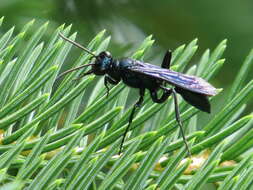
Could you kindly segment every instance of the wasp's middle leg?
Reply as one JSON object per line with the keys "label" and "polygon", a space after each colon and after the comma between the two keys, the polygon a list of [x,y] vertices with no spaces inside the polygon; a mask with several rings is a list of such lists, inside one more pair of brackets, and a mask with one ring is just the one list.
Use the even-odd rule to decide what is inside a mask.
{"label": "wasp's middle leg", "polygon": [[144,98],[145,90],[145,88],[140,88],[140,93],[139,91],[140,95],[139,100],[136,102],[131,112],[129,119],[128,125],[124,132],[122,141],[120,147],[119,154],[121,153],[123,146],[125,138],[125,137],[127,133],[130,128],[134,115],[136,108],[140,107],[143,102]]}

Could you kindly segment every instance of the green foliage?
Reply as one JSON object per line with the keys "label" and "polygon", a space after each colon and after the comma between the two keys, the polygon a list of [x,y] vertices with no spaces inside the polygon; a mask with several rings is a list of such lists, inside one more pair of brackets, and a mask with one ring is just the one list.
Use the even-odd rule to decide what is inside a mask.
{"label": "green foliage", "polygon": [[[79,81],[74,80],[84,71],[73,72],[56,82],[55,80],[65,60],[70,54],[71,45],[57,36],[59,31],[75,41],[76,33],[70,34],[71,26],[60,26],[52,35],[50,40],[46,43],[40,41],[47,29],[47,23],[43,24],[31,37],[26,35],[34,21],[25,25],[21,32],[15,35],[14,27],[0,37],[0,143],[0,177],[1,185],[0,189],[53,189],[96,189],[100,190],[111,189],[179,189],[183,188],[189,190],[205,188],[208,183],[219,184],[217,189],[231,189],[239,186],[246,190],[252,187],[252,178],[253,174],[251,149],[253,145],[252,137],[253,131],[252,127],[253,121],[252,115],[245,115],[241,116],[248,100],[253,98],[253,80],[244,85],[248,69],[253,62],[252,50],[246,59],[232,86],[231,91],[227,97],[221,93],[211,99],[212,103],[218,96],[225,100],[221,102],[223,108],[216,112],[209,121],[199,122],[205,118],[198,116],[199,111],[183,101],[179,102],[182,119],[193,156],[188,159],[183,142],[179,134],[177,123],[174,117],[173,105],[171,98],[164,104],[154,104],[148,95],[145,96],[143,107],[139,109],[130,129],[131,133],[124,145],[124,152],[121,156],[117,155],[121,137],[127,125],[131,109],[128,105],[129,89],[122,83],[112,88],[108,97],[101,76],[98,81],[94,76],[85,77]],[[187,72],[207,79],[212,78],[221,68],[224,63],[222,55],[226,47],[226,40],[223,40],[214,51],[206,50],[199,63],[190,67]],[[173,52],[172,68],[182,73],[198,48],[196,39],[186,45],[182,45]],[[102,31],[93,38],[87,47],[93,51],[98,52],[106,49],[111,37],[104,37],[106,31]],[[131,57],[141,60],[153,43],[152,36],[148,36]],[[90,56],[83,51],[72,66],[78,66],[89,63]],[[229,166],[224,166],[223,162],[227,162]],[[90,94],[89,89],[93,88]]]}

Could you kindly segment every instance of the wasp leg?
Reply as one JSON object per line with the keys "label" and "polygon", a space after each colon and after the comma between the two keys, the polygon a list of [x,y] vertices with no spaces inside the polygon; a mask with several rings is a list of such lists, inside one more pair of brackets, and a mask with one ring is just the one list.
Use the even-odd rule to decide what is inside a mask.
{"label": "wasp leg", "polygon": [[164,90],[164,91],[161,98],[158,98],[157,91],[150,91],[151,99],[152,97],[153,102],[158,103],[162,103],[166,101],[171,94],[172,93],[172,89],[166,89],[168,88],[162,90]]}
{"label": "wasp leg", "polygon": [[113,85],[115,85],[119,83],[119,81],[115,80],[111,77],[107,75],[105,75],[104,80],[104,84],[106,88],[107,92],[106,93],[108,98],[110,89],[109,87],[108,84],[109,83]]}
{"label": "wasp leg", "polygon": [[186,138],[184,134],[182,123],[181,121],[179,109],[178,102],[176,94],[176,90],[175,92],[174,88],[172,88],[172,93],[174,101],[175,111],[175,115],[177,123],[178,122],[181,134],[182,134],[182,137],[188,153],[188,156],[191,157],[191,153],[187,142]]}
{"label": "wasp leg", "polygon": [[172,54],[171,50],[168,50],[165,55],[163,59],[163,61],[161,66],[162,68],[166,68],[169,69],[170,67]]}
{"label": "wasp leg", "polygon": [[130,115],[128,124],[127,128],[126,128],[124,133],[123,136],[120,146],[119,154],[121,154],[123,146],[125,139],[127,133],[130,128],[134,115],[136,108],[140,107],[143,102],[144,98],[145,90],[145,88],[140,88],[140,93],[139,91],[140,95],[139,100],[136,102],[132,110]]}

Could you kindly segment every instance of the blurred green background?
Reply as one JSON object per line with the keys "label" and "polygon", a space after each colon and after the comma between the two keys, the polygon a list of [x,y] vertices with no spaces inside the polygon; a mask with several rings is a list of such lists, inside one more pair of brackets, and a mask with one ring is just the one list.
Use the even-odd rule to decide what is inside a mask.
{"label": "blurred green background", "polygon": [[[173,49],[182,44],[187,43],[197,37],[199,40],[199,49],[193,58],[192,63],[198,61],[201,55],[206,48],[214,48],[223,39],[228,39],[228,47],[225,53],[226,63],[222,70],[211,83],[218,87],[227,88],[230,84],[243,61],[253,46],[253,1],[247,0],[242,1],[232,0],[193,1],[163,0],[158,1],[148,0],[143,1],[131,0],[93,0],[91,1],[71,0],[0,0],[0,15],[5,17],[4,27],[5,31],[13,25],[16,25],[17,31],[26,23],[32,19],[36,19],[38,24],[49,20],[51,32],[58,26],[64,23],[68,24],[73,23],[74,30],[79,32],[78,39],[79,43],[85,45],[95,34],[105,28],[108,34],[112,36],[112,40],[109,49],[116,57],[126,56],[130,54],[137,45],[148,35],[153,34],[156,41],[155,46],[149,51],[150,55],[146,60],[159,65],[166,49]],[[48,30],[48,37],[51,35],[50,30]]]}

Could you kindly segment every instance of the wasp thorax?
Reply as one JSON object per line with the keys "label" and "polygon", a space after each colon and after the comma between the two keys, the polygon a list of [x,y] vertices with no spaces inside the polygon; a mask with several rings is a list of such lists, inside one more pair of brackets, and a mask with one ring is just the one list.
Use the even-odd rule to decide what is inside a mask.
{"label": "wasp thorax", "polygon": [[110,64],[112,60],[112,56],[111,56],[110,52],[106,51],[104,51],[100,53],[96,58],[95,64],[93,66],[93,70],[94,74],[99,75],[104,75],[109,68]]}

